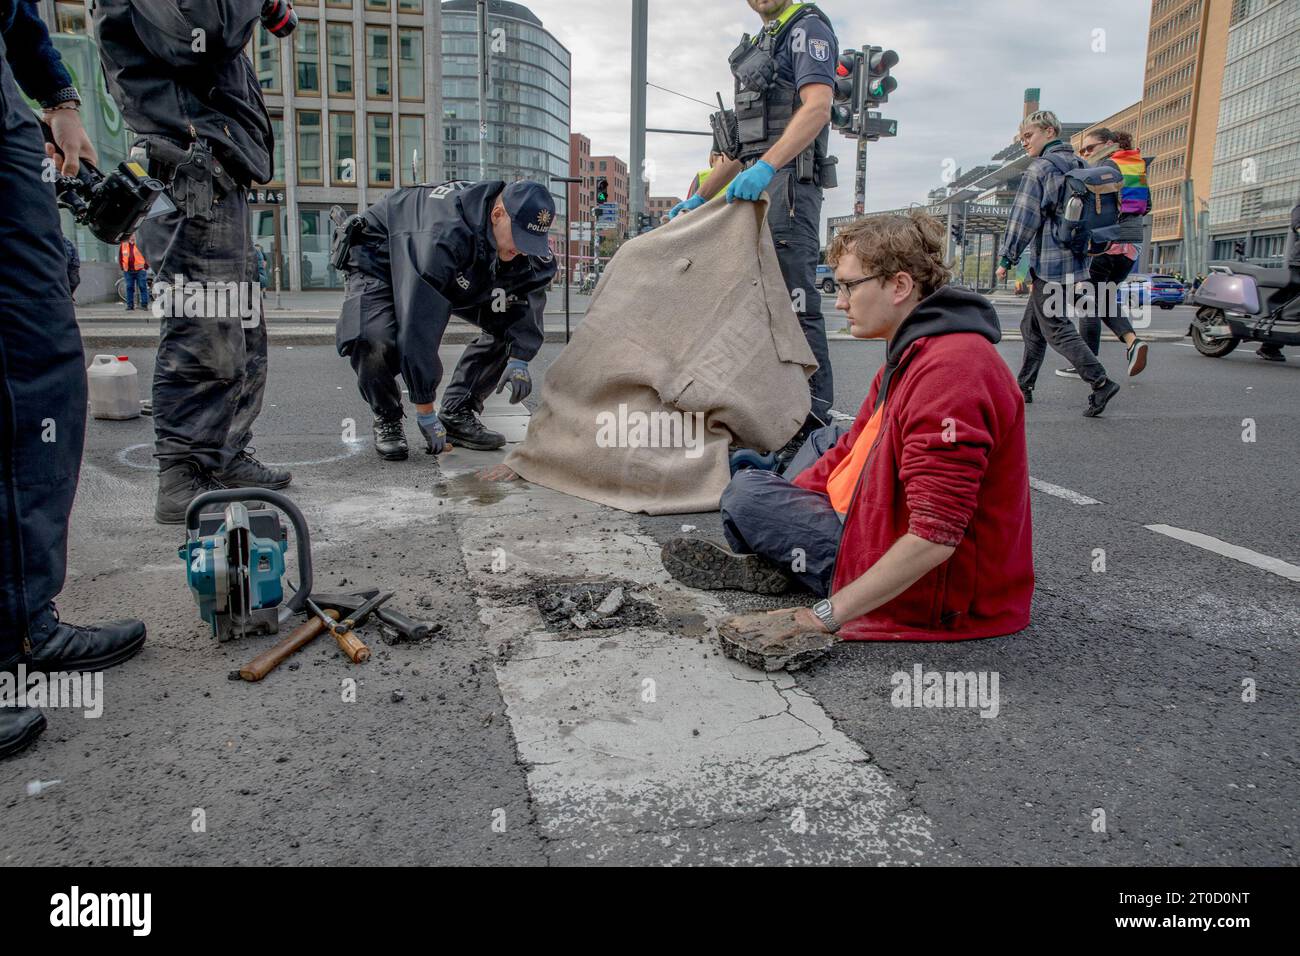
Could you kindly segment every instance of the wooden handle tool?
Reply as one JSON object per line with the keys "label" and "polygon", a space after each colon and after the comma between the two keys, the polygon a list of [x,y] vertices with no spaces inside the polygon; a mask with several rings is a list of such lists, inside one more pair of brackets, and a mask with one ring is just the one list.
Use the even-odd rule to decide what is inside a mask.
{"label": "wooden handle tool", "polygon": [[[239,670],[241,678],[250,682],[258,682],[290,656],[311,642],[325,630],[325,623],[319,618],[314,616],[296,628],[280,642],[257,656]],[[331,611],[327,612],[337,618],[337,612]]]}

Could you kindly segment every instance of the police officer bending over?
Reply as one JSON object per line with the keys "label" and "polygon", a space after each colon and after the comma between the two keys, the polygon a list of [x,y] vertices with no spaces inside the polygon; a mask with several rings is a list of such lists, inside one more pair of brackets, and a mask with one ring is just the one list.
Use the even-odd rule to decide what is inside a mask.
{"label": "police officer bending over", "polygon": [[727,116],[727,129],[717,142],[725,155],[696,194],[670,210],[670,218],[701,205],[726,187],[726,200],[757,200],[765,190],[769,193],[768,221],[784,279],[819,367],[810,380],[812,406],[808,421],[787,448],[798,448],[807,433],[827,423],[833,399],[833,384],[819,290],[815,284],[820,245],[819,232],[823,189],[836,186],[835,157],[828,156],[829,125],[839,47],[828,17],[813,4],[781,0],[746,0],[766,23],[758,38],[745,37],[729,58],[735,82],[734,125]]}
{"label": "police officer bending over", "polygon": [[[505,445],[505,437],[484,427],[477,417],[494,385],[500,393],[508,384],[511,404],[521,402],[532,391],[528,365],[542,344],[546,292],[557,270],[547,239],[556,209],[548,190],[536,182],[454,181],[437,186],[421,185],[397,189],[365,212],[337,225],[333,262],[347,271],[346,293],[337,329],[338,353],[350,358],[361,393],[373,411],[375,451],[386,460],[405,460],[408,454],[398,373],[405,380],[429,454],[440,454],[448,444],[487,451]],[[433,402],[443,372],[437,349],[453,312],[483,330],[465,350],[443,395],[441,411],[435,414]]]}
{"label": "police officer bending over", "polygon": [[171,283],[181,274],[189,288],[236,288],[236,308],[225,298],[214,315],[195,315],[188,309],[163,311],[153,385],[153,418],[160,475],[155,517],[161,523],[182,523],[187,504],[198,494],[221,486],[283,488],[291,482],[290,472],[265,466],[251,456],[252,426],[261,409],[267,373],[267,355],[260,286],[247,206],[247,187],[270,179],[273,144],[271,124],[253,68],[243,51],[261,14],[268,29],[282,36],[296,23],[284,1],[238,0],[97,0],[93,13],[105,78],[126,122],[147,149],[150,173],[169,185],[177,210],[142,223],[136,235],[141,249],[160,281]]}

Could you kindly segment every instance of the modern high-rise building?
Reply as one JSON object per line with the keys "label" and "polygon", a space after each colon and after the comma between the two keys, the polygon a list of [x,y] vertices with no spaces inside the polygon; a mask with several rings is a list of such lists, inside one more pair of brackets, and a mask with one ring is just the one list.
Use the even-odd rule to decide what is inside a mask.
{"label": "modern high-rise building", "polygon": [[[545,29],[541,20],[522,4],[500,0],[488,0],[488,54],[490,83],[486,102],[485,177],[506,180],[529,179],[545,184],[556,198],[557,217],[552,232],[552,246],[560,247],[565,228],[563,184],[550,182],[550,176],[569,176],[571,56],[568,50]],[[480,135],[477,77],[477,5],[475,0],[448,0],[442,3],[442,97],[444,168],[441,175],[447,179],[480,179]]]}
{"label": "modern high-rise building", "polygon": [[1209,200],[1220,90],[1222,85],[1229,16],[1236,0],[1152,0],[1140,130],[1138,144],[1144,155],[1155,157],[1147,172],[1152,204],[1150,248],[1144,252],[1143,262],[1152,270],[1185,268],[1183,205],[1184,181],[1192,184],[1194,210],[1199,212]]}
{"label": "modern high-rise building", "polygon": [[1219,110],[1208,221],[1209,259],[1234,259],[1236,243],[1244,243],[1246,258],[1260,265],[1281,266],[1286,250],[1291,208],[1300,200],[1300,0],[1237,0],[1232,9]]}

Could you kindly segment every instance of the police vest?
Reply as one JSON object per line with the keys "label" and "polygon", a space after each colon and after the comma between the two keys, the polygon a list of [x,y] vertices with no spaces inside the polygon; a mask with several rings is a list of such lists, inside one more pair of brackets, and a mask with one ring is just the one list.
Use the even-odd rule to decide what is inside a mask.
{"label": "police vest", "polygon": [[[833,29],[830,19],[812,3],[798,7],[774,28],[770,25],[755,39],[746,34],[728,59],[735,82],[735,108],[741,161],[747,163],[760,157],[778,141],[801,103],[793,78],[787,79],[779,75],[774,55],[779,43],[794,25],[807,16],[816,16]],[[822,166],[827,154],[824,129],[804,152],[813,155],[799,157],[804,162],[814,158],[817,167]]]}

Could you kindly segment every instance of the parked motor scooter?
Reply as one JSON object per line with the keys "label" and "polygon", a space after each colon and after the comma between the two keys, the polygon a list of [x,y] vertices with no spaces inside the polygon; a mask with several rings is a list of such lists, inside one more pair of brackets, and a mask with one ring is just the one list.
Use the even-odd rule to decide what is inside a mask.
{"label": "parked motor scooter", "polygon": [[1228,355],[1241,341],[1254,341],[1279,347],[1300,345],[1300,269],[1257,267],[1238,262],[1216,262],[1210,264],[1211,272],[1190,299],[1197,310],[1188,330],[1194,345],[1201,354],[1212,357]]}

